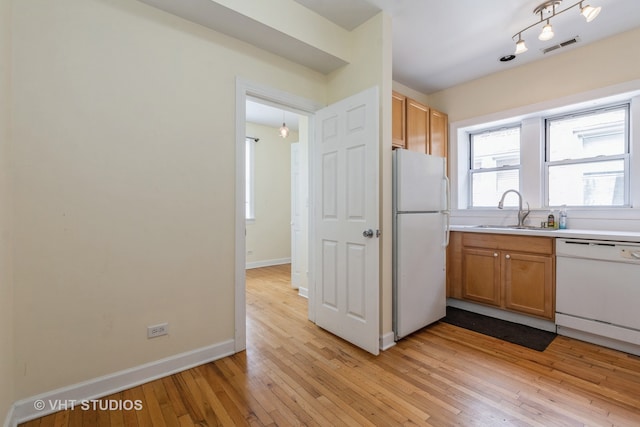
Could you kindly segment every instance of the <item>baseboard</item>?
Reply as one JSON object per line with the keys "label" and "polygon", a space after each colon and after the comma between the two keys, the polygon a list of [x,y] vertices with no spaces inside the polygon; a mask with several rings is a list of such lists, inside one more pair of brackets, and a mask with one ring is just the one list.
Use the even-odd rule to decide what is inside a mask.
{"label": "baseboard", "polygon": [[[175,373],[234,354],[234,340],[228,340],[221,343],[187,352],[118,372],[41,394],[18,401],[13,405],[11,419],[8,426],[15,427],[20,423],[44,416],[57,411],[61,408],[50,402],[80,402],[84,400],[98,399]],[[44,409],[40,410],[34,408],[40,404],[44,404]]]}
{"label": "baseboard", "polygon": [[299,289],[298,287],[298,292],[299,296],[303,297],[308,299],[309,292],[308,288],[306,288],[300,287]]}
{"label": "baseboard", "polygon": [[385,351],[396,345],[394,338],[394,336],[395,336],[393,332],[388,332],[380,337],[380,349],[384,351]]}
{"label": "baseboard", "polygon": [[291,263],[291,258],[284,258],[280,259],[264,260],[263,261],[247,262],[244,268],[249,269],[272,266],[276,265],[289,264]]}
{"label": "baseboard", "polygon": [[558,325],[558,334],[579,340],[624,352],[638,356],[640,356],[640,345],[609,338],[587,332],[569,327],[562,326]]}

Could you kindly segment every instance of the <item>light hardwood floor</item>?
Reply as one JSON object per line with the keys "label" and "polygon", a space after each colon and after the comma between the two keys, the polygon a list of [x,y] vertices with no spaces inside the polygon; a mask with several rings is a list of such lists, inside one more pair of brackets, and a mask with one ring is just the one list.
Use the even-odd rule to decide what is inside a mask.
{"label": "light hardwood floor", "polygon": [[640,426],[640,358],[560,336],[542,353],[442,323],[436,323],[398,342],[396,346],[374,357],[323,331],[307,320],[307,304],[288,283],[289,265],[247,270],[247,351],[107,397],[113,399],[143,400],[143,411],[64,411],[29,422],[23,426],[92,426],[103,425],[158,426],[223,425],[286,426],[290,425],[349,426],[374,425],[489,426],[504,425],[529,426]]}

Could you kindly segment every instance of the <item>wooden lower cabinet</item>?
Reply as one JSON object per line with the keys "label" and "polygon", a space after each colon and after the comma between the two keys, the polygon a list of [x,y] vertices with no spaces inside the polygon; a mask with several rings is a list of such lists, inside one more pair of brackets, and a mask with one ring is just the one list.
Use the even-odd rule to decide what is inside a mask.
{"label": "wooden lower cabinet", "polygon": [[504,282],[504,308],[550,319],[554,318],[553,292],[554,290],[553,257],[546,255],[539,255],[514,252],[507,252],[502,259],[502,274]]}
{"label": "wooden lower cabinet", "polygon": [[501,288],[500,265],[500,260],[497,251],[478,248],[463,248],[462,296],[465,299],[497,306],[501,306]]}
{"label": "wooden lower cabinet", "polygon": [[[450,240],[452,244],[448,250],[448,263],[447,270],[450,275],[447,292],[449,297],[457,298],[552,320],[555,312],[555,258],[553,238],[481,233],[459,233],[453,232]],[[455,274],[456,269],[462,272]]]}

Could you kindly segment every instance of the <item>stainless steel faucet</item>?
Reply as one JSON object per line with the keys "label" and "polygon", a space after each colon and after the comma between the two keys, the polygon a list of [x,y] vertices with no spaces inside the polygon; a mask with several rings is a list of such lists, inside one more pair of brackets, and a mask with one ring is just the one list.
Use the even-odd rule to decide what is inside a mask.
{"label": "stainless steel faucet", "polygon": [[523,209],[523,200],[522,196],[518,191],[513,189],[508,189],[510,190],[505,191],[502,196],[498,204],[498,209],[503,209],[505,196],[511,192],[516,193],[519,199],[518,223],[518,227],[524,226],[524,222],[526,218],[530,213],[529,203],[527,201],[527,209],[525,212]]}

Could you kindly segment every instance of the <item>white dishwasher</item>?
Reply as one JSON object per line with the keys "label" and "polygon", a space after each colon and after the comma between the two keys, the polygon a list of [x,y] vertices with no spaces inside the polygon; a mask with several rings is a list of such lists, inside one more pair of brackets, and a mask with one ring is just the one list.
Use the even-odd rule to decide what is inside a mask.
{"label": "white dishwasher", "polygon": [[559,239],[556,242],[556,322],[557,333],[635,354],[640,355],[640,243],[617,242],[580,239]]}

